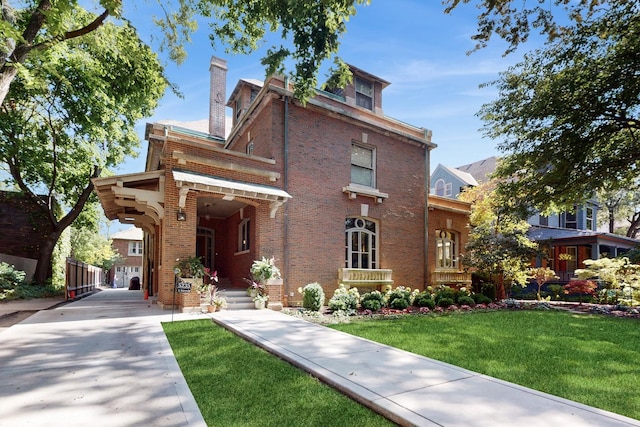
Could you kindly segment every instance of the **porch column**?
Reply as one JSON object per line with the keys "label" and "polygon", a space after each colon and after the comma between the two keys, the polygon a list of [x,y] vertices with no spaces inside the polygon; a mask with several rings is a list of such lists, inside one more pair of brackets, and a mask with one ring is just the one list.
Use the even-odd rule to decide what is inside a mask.
{"label": "porch column", "polygon": [[600,259],[600,255],[599,246],[598,242],[596,242],[591,244],[591,259],[598,260],[596,259]]}

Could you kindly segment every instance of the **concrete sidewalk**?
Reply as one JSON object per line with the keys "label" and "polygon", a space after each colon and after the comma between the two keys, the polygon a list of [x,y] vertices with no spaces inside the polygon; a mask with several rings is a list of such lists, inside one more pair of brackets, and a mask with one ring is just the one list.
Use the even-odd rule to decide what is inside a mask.
{"label": "concrete sidewalk", "polygon": [[214,321],[310,373],[399,424],[410,426],[458,426],[471,427],[522,426],[533,427],[640,426],[639,421],[523,387],[337,331],[271,310],[224,311],[213,314]]}
{"label": "concrete sidewalk", "polygon": [[[190,426],[205,427],[205,423],[178,366],[159,322],[172,321],[172,314],[143,299],[141,292],[124,289],[106,289],[88,297],[48,310],[39,311],[23,321],[0,332],[0,427],[36,426],[94,427],[151,426]],[[173,313],[174,321],[207,317],[207,315]]]}

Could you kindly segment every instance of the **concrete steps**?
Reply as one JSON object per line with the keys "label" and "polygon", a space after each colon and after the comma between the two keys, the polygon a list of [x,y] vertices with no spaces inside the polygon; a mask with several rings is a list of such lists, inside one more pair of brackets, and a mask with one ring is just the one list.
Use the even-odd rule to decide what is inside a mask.
{"label": "concrete steps", "polygon": [[255,304],[252,298],[247,295],[246,289],[219,289],[219,294],[226,299],[227,303],[227,310],[240,310],[255,309]]}

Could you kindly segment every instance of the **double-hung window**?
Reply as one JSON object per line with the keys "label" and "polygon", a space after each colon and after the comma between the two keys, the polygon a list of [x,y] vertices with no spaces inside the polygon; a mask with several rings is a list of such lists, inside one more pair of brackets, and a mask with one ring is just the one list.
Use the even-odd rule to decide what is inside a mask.
{"label": "double-hung window", "polygon": [[372,82],[358,77],[355,77],[356,105],[365,108],[369,110],[373,110],[373,86]]}
{"label": "double-hung window", "polygon": [[352,142],[351,163],[351,183],[373,188],[376,186],[375,179],[375,149],[358,144]]}
{"label": "double-hung window", "polygon": [[142,242],[140,241],[132,241],[128,243],[128,254],[129,256],[136,255],[142,255]]}

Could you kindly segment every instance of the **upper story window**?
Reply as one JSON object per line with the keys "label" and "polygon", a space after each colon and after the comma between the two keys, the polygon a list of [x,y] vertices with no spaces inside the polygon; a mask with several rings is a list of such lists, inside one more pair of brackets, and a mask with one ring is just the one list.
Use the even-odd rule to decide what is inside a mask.
{"label": "upper story window", "polygon": [[452,194],[452,183],[447,183],[442,179],[438,179],[435,184],[435,195],[440,196],[451,196]]}
{"label": "upper story window", "polygon": [[351,162],[351,183],[365,186],[375,188],[375,149],[370,147],[366,147],[360,144],[352,143]]}
{"label": "upper story window", "polygon": [[539,225],[544,226],[548,226],[549,224],[549,217],[545,215],[540,214],[539,217]]}
{"label": "upper story window", "polygon": [[236,120],[239,118],[242,113],[242,102],[241,98],[238,98],[235,102],[235,114]]}
{"label": "upper story window", "polygon": [[567,212],[563,213],[563,218],[564,222],[563,226],[564,228],[573,229],[577,229],[577,217],[575,208],[573,212]]}
{"label": "upper story window", "polygon": [[142,255],[142,242],[140,241],[132,241],[128,243],[128,255]]}
{"label": "upper story window", "polygon": [[586,207],[586,229],[589,230],[594,230],[594,209],[590,207]]}
{"label": "upper story window", "polygon": [[356,105],[373,111],[373,82],[363,79],[359,77],[355,77]]}
{"label": "upper story window", "polygon": [[246,154],[251,156],[252,154],[253,156],[254,146],[253,140],[246,145]]}
{"label": "upper story window", "polygon": [[457,248],[457,233],[446,230],[436,230],[436,269],[450,269],[457,268],[458,264],[457,261],[458,257]]}

